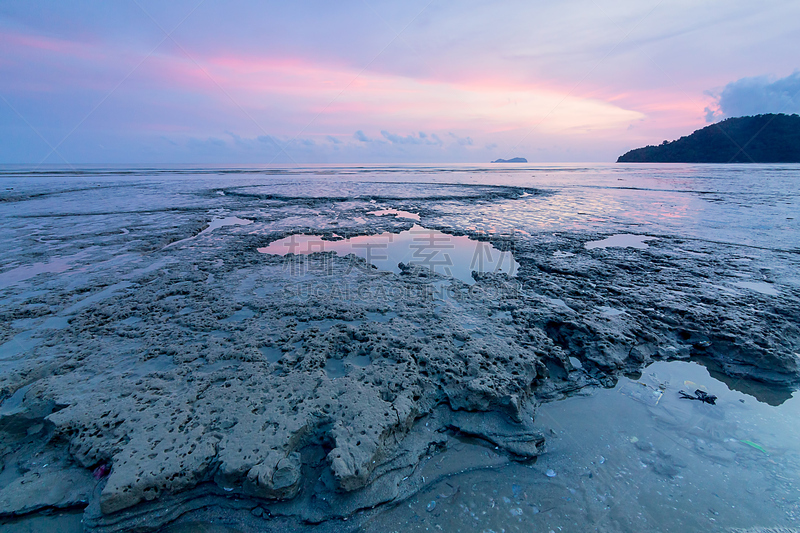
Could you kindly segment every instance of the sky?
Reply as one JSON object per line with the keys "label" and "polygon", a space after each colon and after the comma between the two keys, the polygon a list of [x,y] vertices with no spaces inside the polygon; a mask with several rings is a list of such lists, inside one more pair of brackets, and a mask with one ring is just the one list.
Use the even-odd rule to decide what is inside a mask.
{"label": "sky", "polygon": [[560,2],[521,1],[361,0],[276,2],[251,0],[99,1],[30,1],[0,3],[0,164],[61,165],[102,164],[237,164],[482,163],[498,158],[524,157],[533,162],[605,162],[635,147],[671,140],[727,117],[770,112],[800,113],[800,2],[772,1],[565,0]]}

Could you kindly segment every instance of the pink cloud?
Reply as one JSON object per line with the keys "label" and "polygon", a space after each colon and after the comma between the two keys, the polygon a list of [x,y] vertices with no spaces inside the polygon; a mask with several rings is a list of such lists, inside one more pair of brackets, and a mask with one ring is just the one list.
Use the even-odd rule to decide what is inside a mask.
{"label": "pink cloud", "polygon": [[278,112],[304,123],[313,120],[328,131],[345,131],[357,129],[363,124],[371,124],[377,127],[462,129],[473,128],[486,132],[525,128],[546,118],[544,128],[601,128],[635,118],[637,114],[599,100],[564,94],[549,87],[530,84],[506,83],[502,79],[465,81],[458,84],[357,70],[334,64],[321,64],[304,58],[271,56],[261,57],[224,55],[196,58],[197,63],[185,56],[161,54],[150,59],[143,66],[139,81],[177,91],[190,91],[229,102],[229,97],[251,112]]}
{"label": "pink cloud", "polygon": [[[192,121],[202,116],[214,123],[223,123],[220,113],[239,107],[274,124],[278,115],[284,127],[314,123],[324,133],[348,133],[366,127],[414,130],[418,128],[493,133],[537,128],[548,131],[581,134],[606,129],[624,129],[632,122],[658,116],[665,128],[693,123],[701,115],[705,103],[686,101],[672,93],[615,92],[606,87],[566,87],[550,81],[531,81],[512,73],[473,73],[467,68],[457,73],[411,77],[300,57],[275,55],[257,56],[228,53],[204,56],[190,49],[161,49],[144,59],[131,49],[107,49],[92,43],[7,32],[0,34],[0,44],[13,50],[12,56],[28,58],[41,64],[43,56],[61,76],[60,86],[46,71],[24,82],[30,87],[57,89],[64,86],[103,89],[125,79],[119,93],[145,87],[158,104],[184,110],[196,107]],[[180,124],[141,125],[145,130],[188,131]],[[65,56],[75,60],[74,64],[63,62]],[[129,67],[130,77],[123,77]]]}
{"label": "pink cloud", "polygon": [[39,51],[87,60],[97,60],[107,58],[107,54],[98,51],[98,46],[94,44],[59,39],[38,35],[24,34],[16,32],[0,32],[0,44],[6,47],[16,48],[18,53],[26,49],[29,51]]}

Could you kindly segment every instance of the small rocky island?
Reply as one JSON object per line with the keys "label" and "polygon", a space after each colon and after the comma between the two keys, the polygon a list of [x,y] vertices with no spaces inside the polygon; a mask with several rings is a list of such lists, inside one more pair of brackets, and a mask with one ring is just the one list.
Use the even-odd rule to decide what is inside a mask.
{"label": "small rocky island", "polygon": [[760,115],[732,118],[710,125],[672,142],[666,141],[657,146],[648,146],[632,150],[619,157],[617,163],[800,163],[800,115],[764,114]]}
{"label": "small rocky island", "polygon": [[491,162],[494,163],[526,163],[528,162],[526,158],[519,157],[515,157],[507,160],[505,159],[498,159],[494,161]]}

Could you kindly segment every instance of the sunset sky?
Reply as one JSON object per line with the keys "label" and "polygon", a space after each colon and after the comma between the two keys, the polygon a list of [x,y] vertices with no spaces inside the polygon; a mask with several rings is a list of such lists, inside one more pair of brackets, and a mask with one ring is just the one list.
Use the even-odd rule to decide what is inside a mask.
{"label": "sunset sky", "polygon": [[5,2],[0,9],[0,164],[255,164],[484,162],[500,157],[526,156],[530,161],[612,161],[627,149],[676,138],[724,117],[767,112],[800,113],[800,2],[571,0],[562,2],[409,0],[404,2],[365,0],[276,2],[197,0],[168,2],[125,0],[110,2]]}

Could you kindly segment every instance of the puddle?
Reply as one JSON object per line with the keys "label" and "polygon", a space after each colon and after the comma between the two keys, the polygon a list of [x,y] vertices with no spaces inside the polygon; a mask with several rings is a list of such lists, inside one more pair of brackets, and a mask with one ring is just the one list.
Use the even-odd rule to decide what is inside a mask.
{"label": "puddle", "polygon": [[130,282],[125,281],[110,286],[93,295],[90,296],[70,306],[61,313],[66,314],[72,314],[77,312],[94,303],[100,302],[111,296],[116,292],[124,289],[130,286]]}
{"label": "puddle", "polygon": [[736,282],[732,285],[743,288],[749,289],[764,295],[776,296],[779,295],[779,291],[775,289],[774,285],[764,282],[746,282]]}
{"label": "puddle", "polygon": [[494,315],[490,315],[495,320],[508,324],[513,322],[513,318],[511,312],[507,311],[501,311],[499,312],[495,312]]}
{"label": "puddle", "polygon": [[663,395],[663,391],[661,389],[636,381],[624,380],[618,388],[618,391],[632,399],[649,406],[653,406],[657,405]]}
{"label": "puddle", "polygon": [[121,276],[121,279],[133,279],[151,272],[159,270],[169,265],[173,264],[178,261],[173,258],[162,258],[144,267],[135,269],[131,272],[125,275]]}
{"label": "puddle", "polygon": [[415,220],[420,222],[420,215],[418,214],[400,210],[392,209],[382,209],[384,210],[379,210],[367,212],[368,215],[382,216],[389,215],[393,215],[398,218],[406,218]]}
{"label": "puddle", "polygon": [[172,357],[167,355],[160,355],[140,362],[136,354],[141,352],[141,344],[137,342],[138,346],[132,346],[131,356],[125,364],[118,366],[116,370],[127,377],[142,377],[153,374],[156,374],[169,371],[175,368],[175,364]]}
{"label": "puddle", "polygon": [[606,306],[601,306],[597,308],[601,315],[607,317],[612,317],[621,315],[626,313],[625,311]]}
{"label": "puddle", "polygon": [[366,355],[360,355],[358,356],[353,356],[348,358],[348,361],[354,365],[359,367],[364,368],[370,365],[372,361],[370,357]]}
{"label": "puddle", "polygon": [[296,331],[303,331],[312,328],[312,327],[317,329],[321,332],[326,332],[334,326],[338,324],[347,324],[347,322],[337,320],[329,319],[324,319],[320,320],[310,320],[306,322],[299,322],[295,328]]}
{"label": "puddle", "polygon": [[164,249],[178,245],[208,234],[219,228],[227,226],[244,225],[248,225],[253,223],[253,220],[243,219],[233,216],[219,218],[218,216],[210,221],[208,226],[196,235],[170,243],[164,247]]}
{"label": "puddle", "polygon": [[334,359],[332,358],[327,360],[324,367],[326,373],[330,379],[337,379],[346,376],[350,371],[352,367],[361,368],[365,368],[371,365],[372,361],[370,357],[366,355],[350,355],[343,359]]}
{"label": "puddle", "polygon": [[258,349],[266,358],[269,363],[277,363],[282,357],[284,352],[278,348],[274,347],[263,346]]}
{"label": "puddle", "polygon": [[20,388],[0,405],[0,416],[9,416],[18,413],[22,411],[22,404],[26,393],[34,383],[31,383]]}
{"label": "puddle", "polygon": [[649,247],[644,241],[654,240],[658,240],[654,237],[631,234],[616,234],[605,239],[597,241],[591,241],[584,244],[585,248],[588,249],[616,247],[630,247],[638,249],[645,249]]}
{"label": "puddle", "polygon": [[[252,289],[251,294],[259,298],[266,298],[277,297],[283,288],[278,284],[267,282],[263,282],[260,280],[255,280],[254,285],[255,287],[256,283],[263,285]],[[240,290],[241,296],[237,297],[238,301],[247,302],[249,298],[245,292]]]}
{"label": "puddle", "polygon": [[738,291],[730,287],[709,283],[706,284],[706,285],[713,288],[731,295],[736,295],[740,294]]}
{"label": "puddle", "polygon": [[[740,531],[796,531],[800,499],[798,447],[800,440],[800,398],[791,398],[778,407],[769,406],[750,395],[728,389],[697,362],[654,362],[637,380],[622,378],[614,389],[603,389],[539,406],[535,423],[547,438],[547,452],[531,464],[509,462],[505,466],[438,476],[435,466],[463,456],[462,445],[453,440],[445,450],[420,467],[430,473],[426,489],[402,504],[372,517],[362,530],[368,533],[391,530],[397,524],[404,524],[404,531],[492,531],[521,532],[538,531]],[[686,383],[695,384],[718,396],[716,406],[680,398],[678,391],[687,387]],[[488,458],[495,450],[484,448]]]}
{"label": "puddle", "polygon": [[230,316],[224,319],[220,320],[220,322],[225,323],[241,322],[246,319],[251,318],[255,316],[255,312],[250,309],[246,307],[235,312]]}
{"label": "puddle", "polygon": [[680,248],[675,247],[675,251],[680,252],[684,254],[696,257],[708,257],[711,255],[710,254],[703,252],[699,252],[687,250]]}
{"label": "puddle", "polygon": [[69,317],[48,317],[44,322],[41,327],[44,329],[66,329],[69,325]]}
{"label": "puddle", "polygon": [[33,328],[38,321],[38,318],[26,318],[22,319],[19,319],[11,321],[11,328],[16,330]]}
{"label": "puddle", "polygon": [[[13,321],[11,325],[13,329],[23,329],[28,330],[17,340],[28,338],[33,334],[33,330],[35,330],[40,319],[38,318],[30,318],[26,319],[21,319]],[[42,329],[66,329],[69,325],[70,317],[56,316],[50,316],[43,321],[39,327]]]}
{"label": "puddle", "polygon": [[197,372],[198,371],[205,373],[211,373],[230,368],[235,369],[239,368],[241,365],[241,361],[231,360],[224,360],[218,360],[212,363],[207,363],[203,364],[197,368]]}
{"label": "puddle", "polygon": [[0,523],[0,533],[35,533],[39,532],[58,533],[84,533],[83,515],[84,510],[50,511],[45,514],[38,514],[32,513],[20,517],[6,518]]}
{"label": "puddle", "polygon": [[67,257],[57,257],[45,262],[39,262],[28,265],[22,265],[0,273],[0,289],[29,279],[44,273],[62,273],[72,268],[77,260],[86,255],[86,251]]}
{"label": "puddle", "polygon": [[545,297],[550,303],[554,305],[574,313],[575,311],[565,303],[562,299],[558,298],[549,298]]}
{"label": "puddle", "polygon": [[242,225],[248,225],[253,223],[253,220],[243,219],[233,216],[221,218],[215,218],[210,221],[208,227],[199,233],[198,236],[204,235],[210,233],[219,228],[227,226]]}
{"label": "puddle", "polygon": [[141,318],[137,316],[130,316],[119,322],[122,324],[127,325],[133,325],[138,323],[142,321],[142,318]]}
{"label": "puddle", "polygon": [[713,378],[724,383],[728,387],[732,390],[741,392],[755,398],[760,402],[776,407],[781,405],[792,397],[794,393],[790,388],[784,387],[778,387],[765,383],[742,379],[724,374],[723,369],[717,361],[706,357],[693,357],[692,360],[697,361],[705,367]]}
{"label": "puddle", "polygon": [[347,370],[344,361],[337,359],[328,359],[325,365],[325,369],[326,373],[331,380],[339,378],[346,376]]}
{"label": "puddle", "polygon": [[473,284],[472,271],[483,272],[501,272],[514,275],[519,267],[511,252],[499,250],[488,242],[476,241],[464,236],[455,236],[414,225],[411,229],[398,233],[387,232],[370,236],[359,236],[337,241],[328,241],[317,235],[295,234],[273,242],[266,247],[258,248],[261,253],[281,255],[294,254],[307,254],[332,251],[341,256],[355,254],[381,270],[400,273],[399,262],[431,269],[437,273],[456,278],[468,284]]}
{"label": "puddle", "polygon": [[553,257],[558,258],[563,258],[572,257],[576,254],[569,252],[564,252],[559,250],[555,250],[557,251],[553,252]]}
{"label": "puddle", "polygon": [[183,523],[168,526],[162,530],[159,530],[163,533],[241,533],[240,529],[226,525],[203,522],[181,522]]}
{"label": "puddle", "polygon": [[39,338],[36,339],[32,338],[35,332],[33,329],[19,333],[0,346],[0,360],[13,360],[18,359],[20,355],[32,349],[41,343],[43,339]]}
{"label": "puddle", "polygon": [[393,318],[397,317],[397,313],[390,311],[385,313],[375,312],[369,312],[365,313],[366,317],[368,321],[384,323],[388,322]]}

